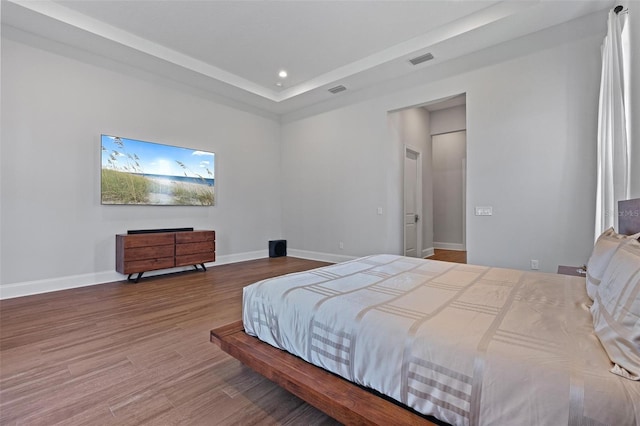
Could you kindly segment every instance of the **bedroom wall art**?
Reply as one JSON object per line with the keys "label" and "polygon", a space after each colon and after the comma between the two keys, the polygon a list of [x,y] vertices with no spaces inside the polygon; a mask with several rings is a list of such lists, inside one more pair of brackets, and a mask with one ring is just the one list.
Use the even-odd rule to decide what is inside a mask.
{"label": "bedroom wall art", "polygon": [[215,180],[215,154],[211,152],[108,135],[101,135],[101,204],[106,205],[207,206],[214,206],[215,198],[214,186]]}

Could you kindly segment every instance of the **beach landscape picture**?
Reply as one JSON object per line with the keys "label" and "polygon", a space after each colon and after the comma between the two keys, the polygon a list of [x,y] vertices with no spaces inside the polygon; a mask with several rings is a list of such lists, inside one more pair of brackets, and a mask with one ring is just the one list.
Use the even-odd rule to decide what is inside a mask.
{"label": "beach landscape picture", "polygon": [[214,185],[215,181],[215,154],[211,152],[149,142],[108,135],[101,135],[101,203],[112,205],[130,205],[213,206],[215,199]]}

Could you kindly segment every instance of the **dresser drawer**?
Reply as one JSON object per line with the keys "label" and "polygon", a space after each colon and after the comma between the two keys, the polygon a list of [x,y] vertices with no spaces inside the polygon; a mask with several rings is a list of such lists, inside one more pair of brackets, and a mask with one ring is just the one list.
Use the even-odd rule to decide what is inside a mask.
{"label": "dresser drawer", "polygon": [[166,245],[173,245],[175,242],[175,233],[152,233],[148,234],[128,235],[123,235],[123,248],[128,249],[138,247]]}
{"label": "dresser drawer", "polygon": [[124,262],[132,261],[149,259],[162,258],[169,258],[174,256],[174,245],[162,245],[158,246],[151,246],[130,248],[124,252]]}
{"label": "dresser drawer", "polygon": [[116,270],[123,274],[129,274],[128,280],[132,280],[131,275],[137,273],[138,277],[134,280],[137,282],[145,271],[164,269],[180,266],[192,265],[206,272],[205,262],[215,261],[215,231],[210,230],[188,231],[178,230],[171,232],[162,231],[154,232],[126,234],[116,234]]}
{"label": "dresser drawer", "polygon": [[215,241],[205,241],[203,242],[196,242],[189,244],[176,244],[175,249],[175,253],[176,257],[179,256],[200,253],[210,253],[215,251]]}
{"label": "dresser drawer", "polygon": [[183,266],[200,264],[208,262],[212,262],[215,261],[215,255],[214,251],[209,253],[198,253],[186,255],[178,256],[175,257],[175,266]]}
{"label": "dresser drawer", "polygon": [[149,259],[134,261],[128,261],[124,263],[124,269],[121,273],[128,274],[135,273],[143,271],[147,271],[161,269],[166,269],[174,267],[174,257],[170,257],[166,258],[159,258]]}
{"label": "dresser drawer", "polygon": [[179,232],[175,234],[175,240],[176,244],[192,243],[196,242],[213,241],[215,240],[215,231],[193,231],[189,232]]}

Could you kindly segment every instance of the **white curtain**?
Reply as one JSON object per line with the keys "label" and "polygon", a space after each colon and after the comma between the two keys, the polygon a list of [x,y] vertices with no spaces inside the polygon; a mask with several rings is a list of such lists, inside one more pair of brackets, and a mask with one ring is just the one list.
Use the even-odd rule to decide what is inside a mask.
{"label": "white curtain", "polygon": [[630,193],[629,184],[630,177],[629,148],[627,137],[627,131],[625,105],[625,79],[628,85],[628,76],[625,78],[625,54],[622,41],[622,32],[627,17],[627,13],[616,14],[613,10],[609,12],[608,23],[608,32],[603,44],[602,55],[602,69],[600,93],[598,124],[597,181],[596,208],[595,239],[606,229],[613,226],[617,229],[617,201],[629,198]]}

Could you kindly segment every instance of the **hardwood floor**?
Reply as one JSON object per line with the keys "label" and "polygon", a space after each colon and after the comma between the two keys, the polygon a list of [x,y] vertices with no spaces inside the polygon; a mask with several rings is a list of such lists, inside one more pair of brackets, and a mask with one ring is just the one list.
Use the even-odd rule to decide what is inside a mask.
{"label": "hardwood floor", "polygon": [[167,425],[287,425],[333,425],[337,422],[250,370],[209,342],[209,330],[241,318],[241,287],[264,278],[325,265],[321,262],[282,257],[212,267],[206,272],[182,273],[159,277],[144,278],[137,284],[119,282],[0,301],[0,425],[127,425],[144,424]]}
{"label": "hardwood floor", "polygon": [[467,264],[467,252],[465,251],[435,249],[434,255],[426,258],[432,260],[437,260]]}

